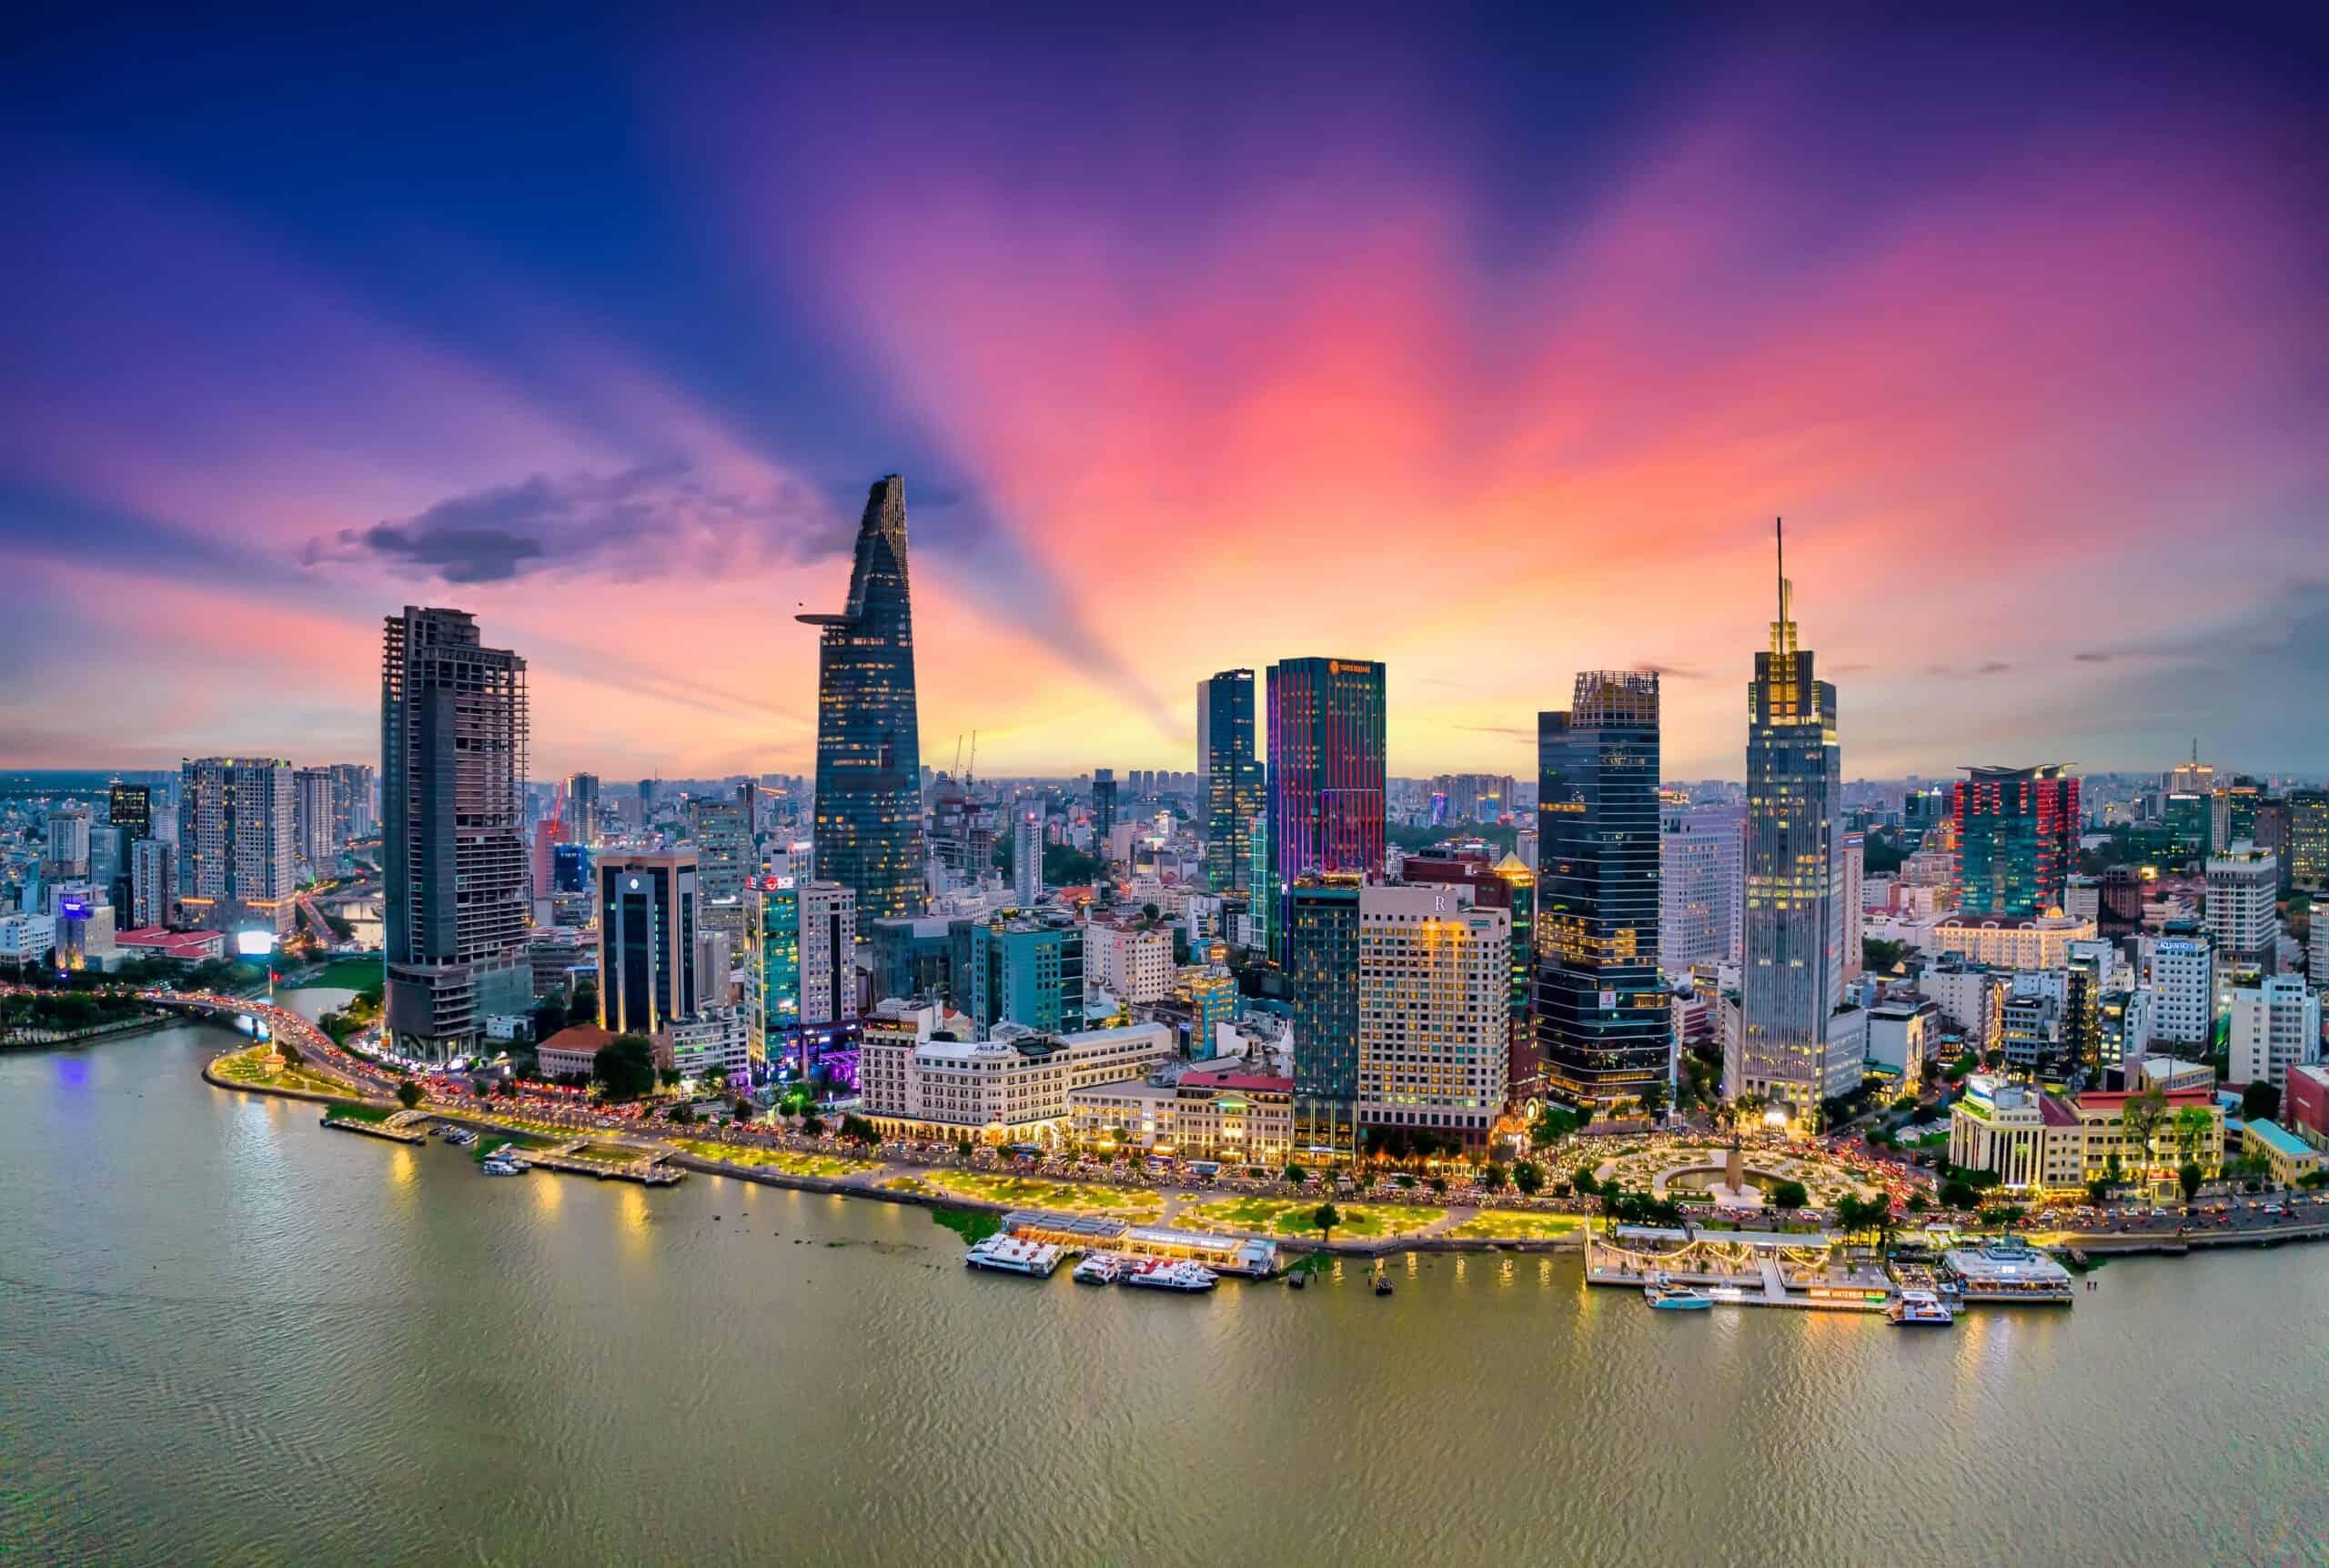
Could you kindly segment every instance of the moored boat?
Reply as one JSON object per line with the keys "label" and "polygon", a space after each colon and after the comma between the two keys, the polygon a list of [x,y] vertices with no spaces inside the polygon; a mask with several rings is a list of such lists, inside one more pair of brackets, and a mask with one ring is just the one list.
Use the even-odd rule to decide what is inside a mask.
{"label": "moored boat", "polygon": [[1900,1297],[1886,1309],[1886,1315],[1892,1323],[1901,1326],[1948,1326],[1953,1322],[1955,1314],[1934,1292],[1911,1289],[1901,1292]]}
{"label": "moored boat", "polygon": [[1094,1252],[1080,1261],[1073,1271],[1072,1277],[1076,1282],[1104,1285],[1115,1282],[1124,1271],[1124,1261],[1116,1254],[1106,1252]]}
{"label": "moored boat", "polygon": [[995,1234],[975,1243],[965,1256],[966,1266],[1042,1278],[1053,1273],[1064,1254],[1060,1247],[1048,1243],[1024,1241],[1008,1236]]}
{"label": "moored boat", "polygon": [[1678,1284],[1652,1284],[1645,1287],[1644,1295],[1649,1306],[1656,1310],[1709,1310],[1713,1303],[1711,1297],[1704,1292]]}
{"label": "moored boat", "polygon": [[1209,1291],[1215,1288],[1217,1277],[1210,1271],[1187,1261],[1155,1259],[1130,1265],[1120,1273],[1118,1282],[1133,1286],[1190,1292]]}

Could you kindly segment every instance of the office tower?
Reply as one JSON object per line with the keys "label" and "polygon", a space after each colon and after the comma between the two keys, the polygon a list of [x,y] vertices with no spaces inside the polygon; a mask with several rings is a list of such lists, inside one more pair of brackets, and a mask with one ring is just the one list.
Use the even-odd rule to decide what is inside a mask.
{"label": "office tower", "polygon": [[652,1036],[673,1020],[693,1017],[699,1010],[697,960],[698,904],[697,859],[694,850],[685,849],[603,857],[598,863],[600,1027],[620,1033]]}
{"label": "office tower", "polygon": [[1014,809],[1012,856],[1013,898],[1021,908],[1031,908],[1041,901],[1044,893],[1042,825],[1035,810],[1021,808]]}
{"label": "office tower", "polygon": [[1537,1028],[1549,1091],[1591,1111],[1638,1097],[1650,1083],[1669,1081],[1672,1047],[1671,1009],[1658,965],[1660,910],[1659,718],[1659,678],[1655,672],[1588,671],[1577,676],[1571,710],[1540,713],[1538,812],[1540,846],[1538,915]]}
{"label": "office tower", "polygon": [[570,824],[570,836],[572,840],[587,847],[595,847],[598,842],[600,806],[600,779],[594,773],[576,772],[569,776],[567,787],[567,805],[562,816]]}
{"label": "office tower", "polygon": [[550,896],[587,894],[590,891],[590,871],[591,851],[585,846],[570,843],[561,843],[552,847]]}
{"label": "office tower", "polygon": [[801,1014],[803,1026],[813,1028],[853,1020],[859,1015],[854,952],[858,923],[853,890],[834,881],[814,880],[801,883],[798,893],[801,926]]}
{"label": "office tower", "polygon": [[1267,802],[1271,887],[1253,893],[1275,899],[1274,930],[1291,931],[1292,888],[1306,875],[1381,877],[1385,862],[1386,668],[1380,662],[1307,657],[1282,661],[1267,669],[1268,736]]}
{"label": "office tower", "polygon": [[1494,874],[1504,889],[1503,909],[1508,917],[1510,950],[1507,965],[1507,1007],[1509,1045],[1507,1068],[1507,1097],[1514,1105],[1543,1092],[1543,1057],[1538,1044],[1535,1020],[1536,937],[1538,881],[1536,872],[1510,853],[1494,868]]}
{"label": "office tower", "polygon": [[687,806],[688,831],[697,851],[700,920],[705,929],[729,934],[735,948],[742,948],[749,921],[743,898],[746,878],[756,869],[753,842],[741,805],[731,800],[693,799]]}
{"label": "office tower", "polygon": [[148,786],[116,782],[109,784],[107,819],[112,825],[124,830],[132,842],[152,837],[153,822],[151,791]]}
{"label": "office tower", "polygon": [[48,809],[45,820],[46,849],[44,857],[44,875],[51,880],[86,878],[88,874],[92,820],[88,809],[74,803]]}
{"label": "office tower", "polygon": [[802,925],[799,884],[793,877],[769,876],[751,878],[746,893],[751,931],[747,951],[747,1001],[751,1030],[750,1053],[755,1061],[783,1060],[793,1054],[802,1020],[801,997]]}
{"label": "office tower", "polygon": [[637,783],[636,791],[639,802],[640,819],[642,827],[652,822],[658,797],[655,779],[642,779]]}
{"label": "office tower", "polygon": [[293,769],[284,760],[215,758],[184,762],[181,774],[178,871],[180,917],[192,928],[231,933],[257,930],[279,936],[290,930],[296,921],[296,809]]}
{"label": "office tower", "polygon": [[906,517],[902,480],[892,474],[872,485],[857,537],[847,603],[843,612],[795,618],[821,628],[814,833],[820,874],[853,889],[859,920],[920,914],[923,875],[917,709],[907,558]]}
{"label": "office tower", "polygon": [[2293,888],[2292,810],[2288,800],[2282,797],[2259,798],[2254,809],[2253,830],[2249,836],[2258,849],[2274,855],[2278,864],[2281,893],[2285,897]]}
{"label": "office tower", "polygon": [[136,928],[168,927],[177,919],[176,845],[148,838],[134,841],[130,855],[131,875],[130,925]]}
{"label": "office tower", "polygon": [[2162,819],[2168,833],[2168,856],[2178,867],[2200,859],[2209,852],[2213,813],[2209,795],[2193,791],[2172,791],[2162,799]]}
{"label": "office tower", "polygon": [[1827,1023],[1841,998],[1839,839],[1841,789],[1835,689],[1815,679],[1813,653],[1800,648],[1781,556],[1778,618],[1771,624],[1769,650],[1758,653],[1750,689],[1744,851],[1745,897],[1739,1059],[1725,1085],[1728,1094],[1766,1094],[1802,1117],[1860,1084],[1861,1060],[1848,1051],[1827,1050]]}
{"label": "office tower", "polygon": [[2099,1070],[2105,1063],[2102,1051],[2104,999],[2115,989],[2112,979],[2119,964],[2116,943],[2102,940],[2077,940],[2068,944],[2063,980],[2062,1044],[2071,1067]]}
{"label": "office tower", "polygon": [[2269,974],[2277,970],[2281,926],[2277,905],[2281,875],[2276,859],[2244,839],[2233,844],[2221,854],[2209,857],[2204,867],[2207,883],[2206,925],[2220,956],[2233,964],[2256,967]]}
{"label": "office tower", "polygon": [[1356,873],[1308,876],[1287,890],[1285,925],[1282,939],[1291,1016],[1296,1094],[1296,1147],[1298,1152],[1348,1156],[1356,1151],[1358,1070],[1360,915],[1361,879]]}
{"label": "office tower", "polygon": [[1468,1147],[1482,1147],[1507,1100],[1510,916],[1506,910],[1475,903],[1463,885],[1364,886],[1359,892],[1358,1006],[1356,1063],[1357,1119],[1362,1126],[1452,1132]]}
{"label": "office tower", "polygon": [[2162,786],[2163,791],[2198,794],[2203,796],[2210,794],[2216,785],[2216,771],[2213,765],[2202,763],[2198,759],[2196,736],[2193,741],[2191,761],[2163,772]]}
{"label": "office tower", "polygon": [[2243,776],[2234,778],[2228,785],[2219,785],[2211,795],[2211,847],[2219,850],[2243,839],[2255,841],[2257,811],[2265,796],[2260,784],[2253,778]]}
{"label": "office tower", "polygon": [[332,809],[338,841],[342,845],[370,838],[377,829],[375,802],[377,777],[375,769],[368,764],[332,764],[328,770],[331,778]]}
{"label": "office tower", "polygon": [[1957,878],[1961,890],[1961,910],[1967,914],[2022,916],[2040,915],[2062,905],[2069,874],[2075,869],[2081,822],[2079,801],[2080,781],[2063,764],[2052,763],[2025,768],[1978,767],[1966,769],[1968,778],[1951,786],[1951,814],[1957,839]]}
{"label": "office tower", "polygon": [[1084,1022],[1085,948],[1084,929],[1064,915],[1013,915],[998,917],[971,930],[970,1012],[979,1039],[988,1039],[996,1026],[1012,1022],[1047,1035],[1080,1030]]}
{"label": "office tower", "polygon": [[1107,840],[1116,820],[1117,788],[1112,769],[1096,769],[1094,776],[1092,828],[1094,840],[1094,854],[1104,860],[1107,857]]}
{"label": "office tower", "polygon": [[2322,998],[2294,975],[2272,975],[2232,991],[2227,1081],[2235,1083],[2268,1082],[2279,1089],[2285,1086],[2290,1067],[2315,1063],[2321,1060]]}
{"label": "office tower", "polygon": [[1659,966],[1669,982],[1689,975],[1695,967],[1738,961],[1739,954],[1742,879],[1742,812],[1733,806],[1669,807],[1661,809],[1659,842]]}
{"label": "office tower", "polygon": [[2287,798],[2288,824],[2287,830],[2289,877],[2294,888],[2312,892],[2329,890],[2329,791],[2315,789],[2291,790]]}
{"label": "office tower", "polygon": [[1198,683],[1201,784],[1206,814],[1205,869],[1208,886],[1215,893],[1250,892],[1251,852],[1248,824],[1263,809],[1263,769],[1256,748],[1255,674],[1250,668],[1224,671]]}
{"label": "office tower", "polygon": [[2142,981],[2155,996],[2153,1028],[2154,1038],[2179,1049],[2198,1048],[2203,1054],[2213,1040],[2215,957],[2210,938],[2191,931],[2187,924],[2180,932],[2140,939]]}
{"label": "office tower", "polygon": [[475,1048],[489,1018],[524,1013],[531,1000],[531,970],[526,950],[529,889],[523,800],[529,710],[525,660],[509,650],[483,647],[474,618],[459,610],[408,606],[385,621],[381,715],[382,849],[387,1003],[385,1027],[402,1054],[434,1061],[468,1054]]}
{"label": "office tower", "polygon": [[295,770],[295,834],[297,855],[320,876],[336,868],[338,842],[333,808],[332,774],[328,768],[302,768]]}
{"label": "office tower", "polygon": [[1258,813],[1248,821],[1246,835],[1250,854],[1246,883],[1248,893],[1246,914],[1248,947],[1266,956],[1278,950],[1274,939],[1276,930],[1276,900],[1268,895],[1272,863],[1267,813]]}

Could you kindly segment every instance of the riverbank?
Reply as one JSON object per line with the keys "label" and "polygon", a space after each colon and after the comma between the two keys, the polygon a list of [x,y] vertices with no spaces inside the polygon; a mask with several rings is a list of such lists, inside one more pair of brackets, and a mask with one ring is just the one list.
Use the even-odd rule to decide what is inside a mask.
{"label": "riverbank", "polygon": [[158,1010],[148,1017],[45,1039],[0,1038],[0,1050],[39,1050],[76,1049],[85,1045],[146,1034],[178,1022],[175,1015],[164,1010]]}

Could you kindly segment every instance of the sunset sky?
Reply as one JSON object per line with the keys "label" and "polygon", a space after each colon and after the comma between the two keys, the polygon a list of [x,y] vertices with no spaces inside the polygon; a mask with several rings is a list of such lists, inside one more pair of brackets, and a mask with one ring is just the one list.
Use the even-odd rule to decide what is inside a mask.
{"label": "sunset sky", "polygon": [[1392,772],[1532,769],[1536,711],[1563,705],[1579,667],[1660,668],[1669,777],[1739,776],[1750,662],[1773,610],[1770,518],[1784,512],[1802,636],[1839,687],[1848,777],[2067,758],[2092,769],[2161,767],[2189,749],[2248,770],[2329,769],[2329,115],[2318,99],[2322,9],[2111,8],[2043,25],[1939,7],[1791,20],[1738,8],[1566,23],[1542,8],[1412,26],[1066,7],[1009,29],[972,5],[887,23],[692,24],[638,12],[193,23],[105,12],[16,44],[0,137],[0,767],[152,767],[218,751],[335,761],[377,751],[380,617],[407,601],[462,607],[530,661],[534,776],[805,770],[812,765],[816,635],[793,612],[841,608],[856,505],[881,473],[907,481],[925,762],[976,728],[982,773],[1194,766],[1193,683],[1215,669],[1316,653],[1388,663]]}

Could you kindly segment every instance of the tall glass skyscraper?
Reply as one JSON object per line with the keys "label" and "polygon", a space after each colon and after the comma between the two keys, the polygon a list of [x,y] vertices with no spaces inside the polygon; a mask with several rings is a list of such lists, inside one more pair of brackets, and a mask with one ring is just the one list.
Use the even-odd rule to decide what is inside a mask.
{"label": "tall glass skyscraper", "polygon": [[1381,662],[1318,658],[1284,660],[1267,668],[1267,833],[1273,884],[1266,891],[1278,906],[1270,922],[1282,965],[1286,932],[1292,929],[1292,887],[1305,874],[1329,873],[1379,878],[1385,869],[1386,668]]}
{"label": "tall glass skyscraper", "polygon": [[1668,1081],[1672,1037],[1670,1002],[1659,973],[1659,692],[1655,672],[1591,671],[1577,676],[1571,709],[1539,714],[1539,746],[1537,1025],[1548,1091],[1583,1107],[1597,1108],[1636,1098],[1651,1083]]}
{"label": "tall glass skyscraper", "polygon": [[921,914],[923,876],[917,707],[907,563],[906,518],[902,478],[892,474],[872,485],[857,537],[847,607],[839,614],[803,614],[795,618],[821,628],[818,739],[813,834],[819,875],[853,890],[859,920]]}
{"label": "tall glass skyscraper", "polygon": [[1770,625],[1770,648],[1756,656],[1746,765],[1748,804],[1744,842],[1745,895],[1740,1028],[1737,1062],[1727,1062],[1726,1089],[1732,1095],[1762,1093],[1804,1115],[1815,1112],[1821,1099],[1850,1091],[1860,1081],[1861,1052],[1827,1050],[1828,1022],[1841,999],[1843,918],[1841,879],[1840,763],[1835,688],[1814,678],[1814,655],[1800,648],[1782,558],[1778,618]]}
{"label": "tall glass skyscraper", "polygon": [[2069,874],[2075,869],[2080,831],[2079,779],[2062,764],[2042,764],[2029,768],[1974,767],[1951,789],[1951,809],[1956,830],[1961,912],[1969,915],[2034,916],[2062,904]]}
{"label": "tall glass skyscraper", "polygon": [[1207,810],[1206,876],[1209,887],[1217,895],[1248,891],[1251,852],[1248,824],[1263,808],[1263,769],[1256,750],[1255,674],[1250,668],[1217,673],[1199,684],[1200,778]]}
{"label": "tall glass skyscraper", "polygon": [[1355,875],[1308,876],[1288,890],[1289,919],[1284,936],[1292,1026],[1297,1151],[1349,1154],[1356,1151],[1359,1064],[1361,879]]}

